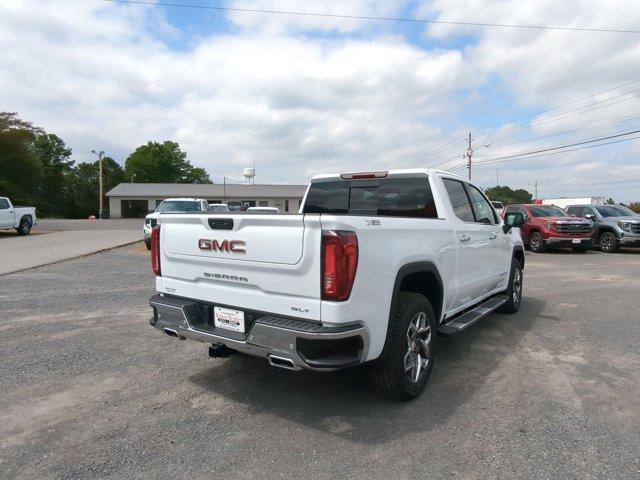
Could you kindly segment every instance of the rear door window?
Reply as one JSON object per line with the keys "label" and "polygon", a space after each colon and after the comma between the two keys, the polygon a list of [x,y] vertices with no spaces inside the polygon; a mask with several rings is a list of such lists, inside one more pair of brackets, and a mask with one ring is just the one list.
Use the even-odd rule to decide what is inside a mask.
{"label": "rear door window", "polygon": [[456,216],[460,219],[466,222],[474,222],[475,220],[472,208],[462,182],[455,180],[444,178],[443,181]]}
{"label": "rear door window", "polygon": [[497,219],[494,210],[489,202],[477,188],[469,184],[465,184],[466,188],[468,192],[472,207],[475,217],[475,221],[479,223],[490,224],[497,224]]}
{"label": "rear door window", "polygon": [[343,180],[312,183],[305,202],[303,213],[320,213],[369,216],[384,216],[430,218],[438,218],[438,216],[428,178],[399,178],[364,180]]}

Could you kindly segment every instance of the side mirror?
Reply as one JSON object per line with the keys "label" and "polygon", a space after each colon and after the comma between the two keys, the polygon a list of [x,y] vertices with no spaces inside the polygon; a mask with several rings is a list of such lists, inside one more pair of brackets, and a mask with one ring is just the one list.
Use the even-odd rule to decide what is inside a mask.
{"label": "side mirror", "polygon": [[505,216],[503,229],[506,234],[511,228],[516,227],[521,227],[525,222],[525,218],[523,214],[519,212],[512,213],[507,213]]}
{"label": "side mirror", "polygon": [[586,214],[585,217],[586,218],[592,221],[595,221],[595,215],[590,213],[591,214]]}

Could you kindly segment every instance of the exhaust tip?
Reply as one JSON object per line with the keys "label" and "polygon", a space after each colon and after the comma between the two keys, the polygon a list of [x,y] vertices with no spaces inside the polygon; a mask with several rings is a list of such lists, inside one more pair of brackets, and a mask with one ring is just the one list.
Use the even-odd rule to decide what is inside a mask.
{"label": "exhaust tip", "polygon": [[288,358],[271,355],[269,355],[267,359],[268,359],[268,363],[272,366],[289,370],[295,370],[296,368],[293,361]]}
{"label": "exhaust tip", "polygon": [[163,332],[168,336],[176,338],[181,338],[175,330],[167,328],[163,328]]}

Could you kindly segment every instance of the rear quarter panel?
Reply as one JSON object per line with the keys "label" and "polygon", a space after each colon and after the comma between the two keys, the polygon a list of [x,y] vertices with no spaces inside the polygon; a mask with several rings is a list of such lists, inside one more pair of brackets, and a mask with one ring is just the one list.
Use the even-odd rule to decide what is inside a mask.
{"label": "rear quarter panel", "polygon": [[455,252],[454,233],[447,221],[440,219],[324,215],[320,218],[322,230],[344,230],[357,232],[359,255],[356,276],[349,300],[343,302],[321,301],[321,313],[322,323],[335,324],[358,321],[364,323],[369,330],[371,340],[367,360],[377,358],[380,354],[385,342],[394,287],[397,274],[404,265],[419,262],[432,262],[437,268],[442,278],[445,295],[445,311],[447,299],[446,292],[454,290],[455,266]]}

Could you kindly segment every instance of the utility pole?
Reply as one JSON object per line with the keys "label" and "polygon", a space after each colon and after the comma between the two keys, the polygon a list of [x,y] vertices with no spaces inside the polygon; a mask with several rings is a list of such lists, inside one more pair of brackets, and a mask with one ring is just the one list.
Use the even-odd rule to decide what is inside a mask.
{"label": "utility pole", "polygon": [[538,197],[538,182],[536,179],[534,182],[534,185],[535,197],[534,197],[537,201]]}
{"label": "utility pole", "polygon": [[[467,140],[467,150],[465,154],[463,154],[463,159],[467,158],[468,178],[470,181],[471,179],[472,157],[475,150],[472,146],[472,141],[474,140],[471,135],[471,132],[469,132]],[[486,143],[488,144],[482,145],[484,148],[488,148],[492,143]]]}
{"label": "utility pole", "polygon": [[99,218],[103,220],[103,163],[104,151],[100,150],[99,152],[92,150],[92,154],[93,153],[98,156],[99,168]]}
{"label": "utility pole", "polygon": [[471,180],[471,175],[472,157],[473,153],[471,132],[469,132],[468,139],[468,143],[466,155],[468,160],[468,166],[467,164],[468,172],[468,179]]}

